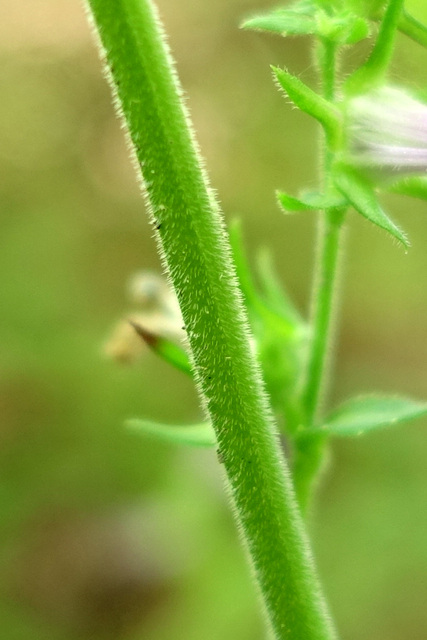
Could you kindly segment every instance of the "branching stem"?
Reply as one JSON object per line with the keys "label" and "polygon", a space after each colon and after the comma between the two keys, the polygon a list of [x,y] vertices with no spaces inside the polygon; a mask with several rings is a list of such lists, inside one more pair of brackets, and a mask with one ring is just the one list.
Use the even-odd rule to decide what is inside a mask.
{"label": "branching stem", "polygon": [[[307,370],[303,398],[306,427],[311,427],[315,424],[325,386],[327,358],[331,340],[331,324],[337,275],[339,253],[345,209],[333,209],[321,212],[319,231],[319,247],[317,252],[312,297],[312,335],[307,363]],[[296,443],[294,474],[297,495],[302,511],[306,511],[312,490],[312,485],[323,460],[324,446],[324,437],[303,439]],[[323,96],[332,102],[335,97],[336,69],[337,65],[337,50],[335,44],[325,40],[320,43],[321,49],[319,53],[320,67],[323,84]],[[333,153],[324,138],[323,165],[323,173],[321,180],[326,193],[330,188],[330,174],[333,161]]]}

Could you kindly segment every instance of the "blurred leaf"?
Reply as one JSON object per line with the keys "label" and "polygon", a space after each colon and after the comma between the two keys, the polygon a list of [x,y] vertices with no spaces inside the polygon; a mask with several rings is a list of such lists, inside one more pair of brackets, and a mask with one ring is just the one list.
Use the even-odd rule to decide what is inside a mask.
{"label": "blurred leaf", "polygon": [[[403,423],[427,415],[427,403],[415,401],[407,398],[369,395],[351,399],[332,412],[320,428],[321,432],[334,436],[356,436],[379,429]],[[313,433],[317,430],[312,428]]]}
{"label": "blurred leaf", "polygon": [[273,73],[279,85],[299,109],[315,118],[324,128],[331,140],[338,139],[340,132],[340,116],[335,106],[307,86],[302,81],[285,70],[272,66]]}
{"label": "blurred leaf", "polygon": [[186,351],[167,338],[155,334],[148,330],[138,323],[130,320],[130,323],[138,334],[153,351],[167,362],[176,368],[191,376],[193,375],[191,363],[188,355]]}
{"label": "blurred leaf", "polygon": [[389,186],[388,190],[394,193],[413,197],[424,200],[427,200],[427,178],[423,176],[410,176],[412,177],[407,177],[396,182]]}
{"label": "blurred leaf", "polygon": [[246,20],[241,24],[241,28],[250,30],[265,31],[282,35],[282,36],[293,35],[310,35],[316,33],[316,21],[315,16],[317,9],[316,5],[311,2],[302,0],[302,1],[294,4],[287,8],[278,7],[264,14],[254,16]]}
{"label": "blurred leaf", "polygon": [[384,11],[385,0],[347,0],[346,4],[350,5],[353,11],[359,15],[362,15],[367,18],[373,20],[379,20]]}
{"label": "blurred leaf", "polygon": [[263,267],[261,271],[261,280],[264,285],[262,295],[257,289],[251,275],[244,249],[240,221],[234,220],[230,226],[230,239],[240,285],[247,304],[252,329],[256,339],[257,354],[263,371],[264,380],[274,408],[285,416],[286,428],[291,430],[300,422],[299,417],[298,393],[306,346],[309,333],[306,324],[286,294],[271,268],[271,263],[264,253]]}
{"label": "blurred leaf", "polygon": [[[254,282],[244,248],[241,224],[240,220],[234,218],[229,227],[230,240],[239,283],[246,302],[252,322],[255,316],[263,325],[267,325],[277,333],[283,337],[287,335],[292,335],[295,331],[299,316],[289,299],[287,305],[282,305],[280,312],[276,305],[270,305],[267,301],[263,299]],[[257,334],[257,327],[253,325],[254,334]]]}
{"label": "blurred leaf", "polygon": [[341,196],[329,196],[314,192],[308,192],[302,193],[298,199],[283,192],[278,191],[277,196],[279,203],[285,212],[297,212],[311,210],[322,210],[345,207],[347,203],[347,200]]}
{"label": "blurred leaf", "polygon": [[305,0],[303,0],[285,8],[279,7],[263,14],[254,16],[244,21],[241,28],[278,34],[284,36],[292,36],[313,35],[339,43],[346,44],[354,43],[366,37],[369,33],[368,23],[362,18],[348,11],[336,11],[332,14],[323,10],[318,4]]}
{"label": "blurred leaf", "polygon": [[343,165],[337,165],[334,170],[334,182],[336,187],[348,200],[356,211],[357,211],[375,225],[385,230],[401,242],[406,247],[410,246],[408,240],[403,232],[396,226],[382,209],[378,203],[376,194],[368,182],[350,168]]}
{"label": "blurred leaf", "polygon": [[305,322],[287,294],[282,284],[279,280],[273,266],[271,252],[268,247],[264,247],[257,253],[257,271],[263,296],[269,306],[282,316],[292,318],[296,324],[305,325]]}
{"label": "blurred leaf", "polygon": [[418,20],[404,10],[403,10],[398,23],[398,29],[403,33],[422,46],[427,47],[427,26],[418,21]]}
{"label": "blurred leaf", "polygon": [[255,286],[244,248],[243,243],[242,225],[240,219],[234,218],[229,225],[229,230],[230,240],[234,261],[236,267],[237,275],[241,289],[248,303],[252,303],[255,307],[258,304],[259,296]]}
{"label": "blurred leaf", "polygon": [[258,344],[258,356],[262,366],[264,381],[274,409],[283,421],[281,426],[286,433],[294,433],[301,422],[302,407],[301,398],[301,382],[304,372],[305,357],[308,341],[308,334],[295,336],[291,339],[283,340],[278,336],[267,329]]}
{"label": "blurred leaf", "polygon": [[318,12],[317,29],[317,35],[322,38],[332,41],[338,44],[354,44],[369,36],[369,24],[365,19],[351,12],[345,11],[338,12],[334,15],[330,15],[325,12]]}
{"label": "blurred leaf", "polygon": [[187,445],[195,447],[214,447],[216,443],[215,435],[210,423],[206,422],[192,425],[178,425],[162,424],[152,421],[141,419],[130,419],[125,422],[126,427],[143,435],[175,444]]}

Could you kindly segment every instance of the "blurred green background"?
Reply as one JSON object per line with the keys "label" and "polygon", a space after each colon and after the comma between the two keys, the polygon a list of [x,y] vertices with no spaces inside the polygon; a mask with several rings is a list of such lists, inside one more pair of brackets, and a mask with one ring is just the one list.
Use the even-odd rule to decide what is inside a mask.
{"label": "blurred green background", "polygon": [[[104,349],[115,323],[132,310],[125,289],[130,275],[143,269],[161,270],[136,180],[80,2],[67,0],[18,0],[0,5],[0,236],[1,294],[0,333],[0,542],[0,636],[12,640],[260,640],[264,634],[254,593],[223,490],[223,482],[214,453],[177,449],[138,437],[122,428],[125,417],[141,416],[168,421],[192,421],[201,417],[192,383],[147,352],[131,367],[108,360]],[[310,43],[241,32],[236,28],[241,17],[271,4],[265,0],[158,1],[207,165],[227,218],[241,214],[251,256],[261,244],[271,247],[283,280],[302,310],[307,310],[316,222],[310,214],[284,218],[275,205],[274,190],[279,187],[293,192],[316,181],[316,129],[308,117],[292,109],[273,87],[268,64],[285,65],[311,83],[315,77]],[[427,637],[427,453],[426,422],[419,421],[400,429],[333,445],[310,528],[319,568],[342,639],[355,640],[415,640]],[[403,393],[427,399],[427,205],[391,196],[385,200],[390,213],[409,233],[413,246],[407,255],[384,234],[350,214],[344,263],[332,404],[352,394],[374,390]],[[393,80],[418,88],[426,87],[427,52],[400,36]],[[423,0],[406,2],[417,18],[427,20],[427,8]],[[348,69],[367,51],[364,44],[345,58]]]}

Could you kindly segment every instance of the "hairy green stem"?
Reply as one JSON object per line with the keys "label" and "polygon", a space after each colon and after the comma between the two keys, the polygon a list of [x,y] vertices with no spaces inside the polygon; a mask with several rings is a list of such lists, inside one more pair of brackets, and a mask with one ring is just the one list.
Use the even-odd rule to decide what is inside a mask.
{"label": "hairy green stem", "polygon": [[[322,237],[313,293],[314,303],[314,311],[312,325],[312,338],[309,355],[307,380],[304,392],[305,426],[311,428],[315,423],[325,385],[325,376],[328,352],[330,347],[331,321],[332,317],[342,226],[345,210],[332,210],[324,213],[320,231]],[[313,483],[323,462],[325,445],[326,441],[323,435],[313,436],[306,440],[303,433],[301,438],[295,441],[294,480],[297,497],[302,511],[306,513],[311,497]]]}
{"label": "hairy green stem", "polygon": [[369,58],[363,67],[361,67],[361,71],[369,76],[369,79],[374,78],[378,80],[384,77],[389,65],[394,50],[395,40],[395,35],[401,16],[404,4],[404,0],[389,0],[374,47]]}
{"label": "hairy green stem", "polygon": [[307,381],[305,389],[304,402],[306,413],[307,426],[312,427],[316,419],[325,384],[325,370],[331,331],[331,324],[341,236],[341,232],[344,215],[344,211],[340,209],[323,212],[320,231],[321,243],[318,253],[318,261],[313,293],[314,307],[312,326],[312,338],[310,350]]}
{"label": "hairy green stem", "polygon": [[162,256],[179,301],[191,349],[193,364],[202,400],[214,428],[238,523],[276,640],[330,640],[335,637],[320,592],[302,521],[294,498],[291,481],[282,455],[259,373],[251,352],[248,327],[239,296],[221,215],[202,169],[183,103],[180,89],[153,5],[149,0],[88,0],[110,74],[118,108],[124,117],[143,179],[148,204]]}
{"label": "hairy green stem", "polygon": [[[345,210],[341,209],[332,209],[321,213],[319,232],[319,248],[317,253],[312,296],[312,335],[308,357],[306,379],[303,397],[306,427],[312,427],[316,420],[325,386],[326,361],[330,344],[331,324],[341,236]],[[298,501],[303,512],[307,510],[312,490],[312,485],[322,463],[324,455],[325,438],[320,436],[308,439],[302,438],[295,442],[294,479]],[[336,44],[326,40],[320,43],[319,59],[323,88],[323,97],[333,102],[335,95],[337,56]],[[324,139],[322,183],[326,193],[330,187],[330,174],[333,161],[333,152]]]}
{"label": "hairy green stem", "polygon": [[322,89],[323,97],[327,100],[333,102],[335,98],[336,86],[337,48],[336,42],[325,39],[320,44],[318,50],[320,70],[322,77]]}
{"label": "hairy green stem", "polygon": [[[317,253],[312,296],[312,336],[308,360],[306,382],[304,392],[304,406],[306,414],[306,426],[311,427],[315,419],[324,385],[324,377],[326,360],[330,336],[330,330],[341,230],[344,215],[342,210],[333,209],[322,213],[319,230],[319,248]],[[336,44],[325,39],[319,46],[319,61],[323,92],[324,98],[332,102],[335,98],[335,91],[337,59],[337,49]],[[333,153],[324,137],[323,142],[323,164],[321,181],[326,192],[331,188],[330,176],[333,160]]]}

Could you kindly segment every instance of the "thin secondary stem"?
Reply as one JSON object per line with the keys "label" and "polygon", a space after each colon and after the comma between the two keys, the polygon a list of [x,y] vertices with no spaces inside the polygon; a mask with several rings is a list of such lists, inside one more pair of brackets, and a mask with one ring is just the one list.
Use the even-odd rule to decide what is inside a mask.
{"label": "thin secondary stem", "polygon": [[[320,244],[316,259],[315,274],[312,297],[312,338],[309,354],[304,399],[304,405],[306,413],[306,426],[313,426],[319,406],[324,385],[326,362],[330,338],[330,331],[332,314],[342,225],[345,211],[339,208],[322,212],[319,230]],[[335,43],[326,40],[321,43],[321,48],[319,58],[323,84],[323,95],[328,100],[333,101],[335,97],[335,92],[337,57],[337,49]],[[333,159],[333,152],[324,140],[322,185],[326,192],[330,189],[330,176]]]}
{"label": "thin secondary stem", "polygon": [[[312,337],[308,355],[306,379],[303,396],[306,427],[314,426],[325,387],[325,376],[327,359],[331,338],[331,322],[333,313],[334,295],[336,282],[342,226],[346,209],[333,209],[321,212],[319,231],[319,247],[316,260],[312,299]],[[309,439],[302,438],[296,441],[294,468],[294,478],[297,495],[301,509],[305,512],[309,502],[313,482],[319,470],[323,459],[325,439],[320,435]],[[337,50],[335,44],[326,40],[321,43],[319,55],[323,87],[323,96],[328,100],[333,101],[335,97]],[[324,140],[322,178],[323,186],[326,192],[330,189],[330,174],[333,161],[333,152]]]}
{"label": "thin secondary stem", "polygon": [[[308,364],[308,374],[304,397],[306,426],[312,426],[316,418],[324,385],[327,355],[330,344],[331,322],[338,263],[342,223],[345,210],[335,210],[331,212],[324,212],[321,230],[322,238],[322,244],[319,251],[318,271],[315,286],[315,306],[312,330],[313,332]],[[298,501],[303,514],[307,511],[310,501],[314,481],[321,467],[324,458],[325,438],[320,432],[318,437],[312,435],[308,440],[302,432],[300,439],[296,440],[296,446],[294,464],[294,480]]]}
{"label": "thin secondary stem", "polygon": [[323,40],[321,44],[320,55],[319,54],[322,77],[323,88],[323,97],[331,102],[335,100],[336,84],[337,50],[337,46],[334,42],[327,40]]}
{"label": "thin secondary stem", "polygon": [[427,49],[427,30],[425,25],[420,22],[415,18],[411,15],[404,11],[402,11],[398,26],[400,31]]}
{"label": "thin secondary stem", "polygon": [[[379,32],[375,44],[367,61],[350,77],[346,83],[346,94],[362,92],[367,89],[382,82],[387,71],[394,49],[395,38],[397,30],[406,16],[403,12],[404,4],[404,0],[389,0],[387,5],[381,22]],[[413,21],[409,24],[409,28],[413,30],[415,25]]]}
{"label": "thin secondary stem", "polygon": [[312,426],[316,419],[317,413],[324,388],[325,380],[326,363],[331,334],[331,324],[340,245],[342,224],[344,216],[344,211],[340,209],[323,212],[320,233],[322,242],[318,254],[317,273],[314,288],[314,310],[312,328],[312,338],[309,359],[307,380],[304,399],[306,414],[307,426]]}

